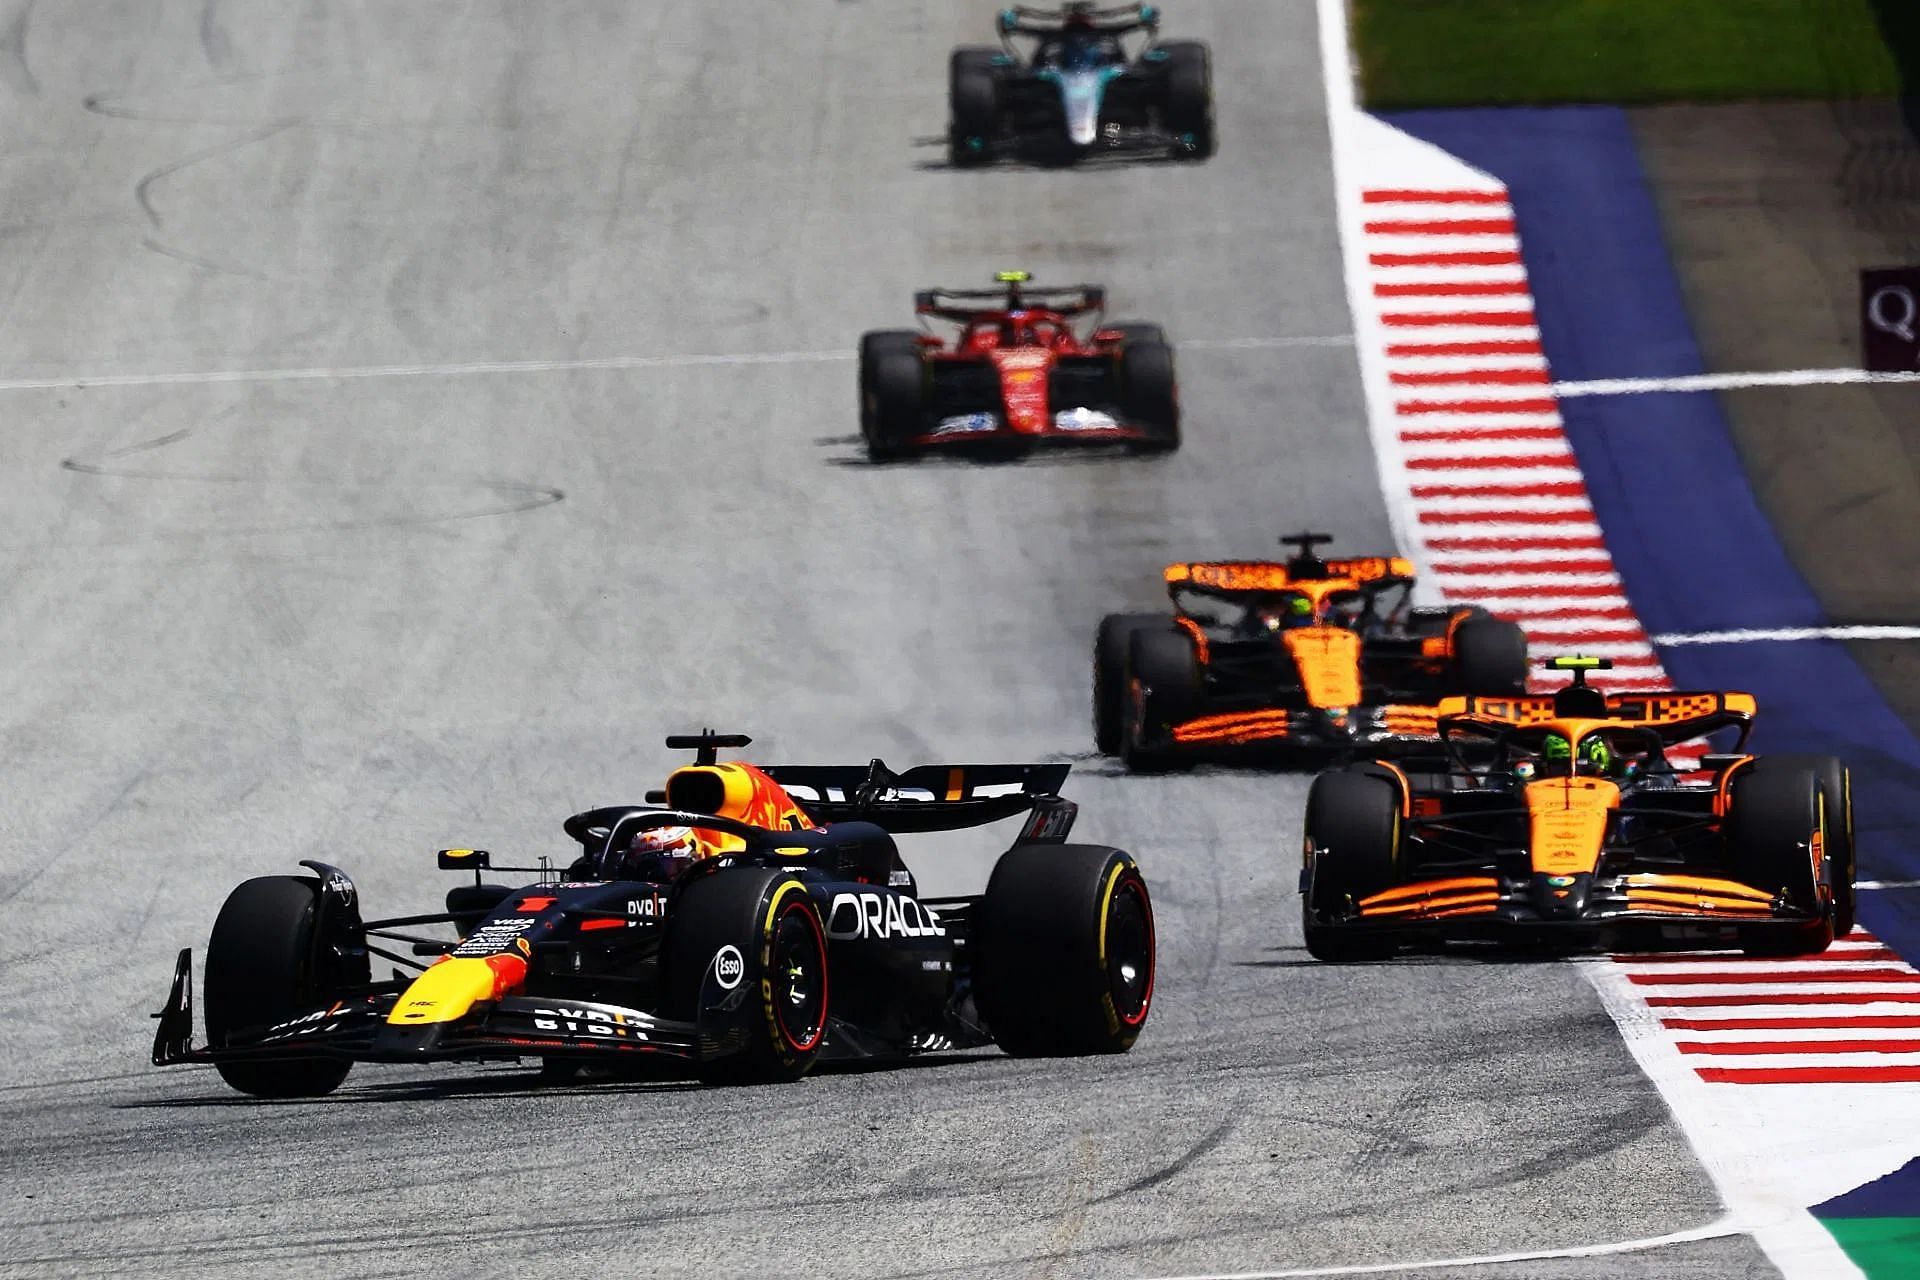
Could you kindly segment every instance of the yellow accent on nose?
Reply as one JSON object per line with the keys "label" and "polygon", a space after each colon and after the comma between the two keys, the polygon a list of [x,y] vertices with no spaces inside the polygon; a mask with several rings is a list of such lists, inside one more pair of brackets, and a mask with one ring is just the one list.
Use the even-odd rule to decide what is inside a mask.
{"label": "yellow accent on nose", "polygon": [[404,992],[386,1018],[390,1025],[422,1025],[455,1021],[465,1016],[476,1003],[492,1000],[504,988],[517,985],[526,972],[526,962],[518,956],[497,956],[481,958],[446,957],[426,970]]}

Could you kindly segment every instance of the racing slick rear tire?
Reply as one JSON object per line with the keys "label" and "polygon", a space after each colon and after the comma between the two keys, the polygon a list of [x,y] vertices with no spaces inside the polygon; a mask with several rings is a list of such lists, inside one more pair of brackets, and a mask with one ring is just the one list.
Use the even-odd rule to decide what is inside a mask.
{"label": "racing slick rear tire", "polygon": [[952,52],[949,68],[949,161],[955,168],[983,163],[992,158],[992,143],[999,130],[999,51],[991,48],[960,48]]}
{"label": "racing slick rear tire", "polygon": [[[711,970],[725,990],[746,989],[745,1040],[733,1053],[700,1062],[697,1073],[709,1083],[774,1083],[798,1080],[814,1065],[826,1035],[830,989],[825,925],[803,882],[788,872],[759,868],[720,868],[694,878],[677,892],[662,948],[667,1015],[679,1021],[698,1022],[702,989]],[[722,976],[717,966],[736,964]]]}
{"label": "racing slick rear tire", "polygon": [[1166,97],[1164,111],[1164,126],[1173,137],[1172,154],[1177,159],[1199,160],[1211,157],[1215,148],[1213,100],[1209,49],[1204,43],[1193,41],[1170,41],[1159,46],[1166,55]]}
{"label": "racing slick rear tire", "polygon": [[1132,1047],[1149,1015],[1155,978],[1155,933],[1150,896],[1134,858],[1120,850],[1098,845],[1016,845],[997,861],[981,903],[974,980],[975,1002],[996,1043],[1013,1057],[1072,1056],[1125,1052]]}
{"label": "racing slick rear tire", "polygon": [[1395,784],[1358,766],[1348,771],[1320,773],[1309,792],[1305,821],[1306,887],[1302,902],[1303,931],[1307,952],[1319,961],[1344,962],[1386,959],[1394,953],[1392,939],[1329,922],[1350,915],[1357,901],[1400,882],[1401,798]]}
{"label": "racing slick rear tire", "polygon": [[1835,913],[1831,902],[1821,896],[1809,846],[1817,832],[1824,847],[1828,824],[1824,790],[1816,771],[1788,758],[1762,759],[1738,773],[1732,782],[1725,828],[1727,847],[1741,881],[1770,894],[1784,895],[1791,904],[1818,917],[1812,922],[1790,929],[1776,927],[1740,931],[1742,951],[1755,956],[1815,955],[1828,949],[1835,935]]}
{"label": "racing slick rear tire", "polygon": [[[206,1026],[210,1047],[224,1049],[235,1030],[272,1024],[326,1001],[333,989],[368,980],[364,953],[357,962],[329,961],[318,936],[321,886],[315,878],[268,875],[244,881],[231,892],[217,916],[207,949],[203,989]],[[240,1092],[263,1098],[317,1097],[333,1092],[349,1074],[351,1062],[322,1055],[264,1060],[218,1061],[215,1068],[226,1083]]]}
{"label": "racing slick rear tire", "polygon": [[1453,649],[1450,672],[1456,693],[1472,696],[1502,697],[1523,695],[1526,691],[1529,664],[1527,638],[1518,624],[1491,617],[1471,617],[1461,622],[1453,633]]}
{"label": "racing slick rear tire", "polygon": [[1185,767],[1192,763],[1170,742],[1173,727],[1196,716],[1203,702],[1203,677],[1191,638],[1183,629],[1164,618],[1159,626],[1144,626],[1133,631],[1128,640],[1125,686],[1125,719],[1119,749],[1125,765],[1134,772],[1156,772]]}
{"label": "racing slick rear tire", "polygon": [[905,455],[908,440],[919,432],[925,400],[925,375],[918,335],[912,331],[873,331],[862,336],[859,358],[859,381],[862,438],[871,461],[888,461]]}
{"label": "racing slick rear tire", "polygon": [[1140,332],[1128,336],[1122,343],[1119,360],[1121,391],[1127,417],[1148,432],[1147,438],[1133,442],[1132,449],[1141,453],[1166,453],[1179,449],[1181,434],[1174,352],[1158,326],[1127,326]]}
{"label": "racing slick rear tire", "polygon": [[1114,755],[1120,750],[1126,717],[1128,647],[1134,631],[1163,622],[1163,614],[1115,614],[1103,617],[1096,634],[1093,653],[1093,722],[1096,748],[1102,755]]}

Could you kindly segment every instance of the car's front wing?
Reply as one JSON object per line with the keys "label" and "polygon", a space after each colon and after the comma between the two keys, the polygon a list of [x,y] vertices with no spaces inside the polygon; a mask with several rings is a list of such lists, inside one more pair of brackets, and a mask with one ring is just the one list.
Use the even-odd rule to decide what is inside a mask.
{"label": "car's front wing", "polygon": [[181,951],[166,1006],[155,1016],[159,1022],[152,1054],[155,1065],[322,1056],[361,1061],[479,1060],[540,1056],[603,1058],[619,1055],[658,1054],[696,1061],[728,1054],[744,1047],[745,1035],[720,1008],[700,1024],[670,1020],[643,1011],[601,1002],[511,995],[476,1009],[456,1021],[415,1026],[390,1024],[386,1018],[397,998],[389,993],[328,1002],[281,1021],[235,1032],[224,1046],[192,1046],[191,952]]}

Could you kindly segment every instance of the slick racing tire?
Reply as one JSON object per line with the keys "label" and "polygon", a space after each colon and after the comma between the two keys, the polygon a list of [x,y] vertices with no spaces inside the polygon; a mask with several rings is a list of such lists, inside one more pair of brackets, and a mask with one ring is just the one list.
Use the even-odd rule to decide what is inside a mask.
{"label": "slick racing tire", "polygon": [[1178,768],[1191,762],[1169,742],[1172,727],[1197,715],[1203,699],[1203,678],[1190,635],[1170,621],[1161,618],[1160,625],[1137,628],[1129,635],[1125,700],[1126,716],[1119,749],[1127,768],[1137,772],[1154,772]]}
{"label": "slick racing tire", "polygon": [[912,331],[875,331],[862,336],[859,358],[859,382],[862,438],[871,461],[886,461],[905,455],[908,440],[920,431],[925,393],[924,365],[917,334]]}
{"label": "slick racing tire", "polygon": [[1741,947],[1747,954],[1769,956],[1818,954],[1829,948],[1835,933],[1834,907],[1822,896],[1810,852],[1811,838],[1818,832],[1824,846],[1828,824],[1824,790],[1816,771],[1788,758],[1762,758],[1733,776],[1725,825],[1726,845],[1740,881],[1770,894],[1783,895],[1795,908],[1819,914],[1814,922],[1792,929],[1776,927],[1740,931]]}
{"label": "slick racing tire", "polygon": [[999,78],[997,62],[1001,52],[991,48],[959,48],[950,57],[949,101],[950,105],[949,162],[956,167],[975,165],[991,159],[992,143],[999,130]]}
{"label": "slick racing tire", "polygon": [[1093,720],[1096,749],[1103,755],[1114,755],[1120,750],[1126,717],[1127,659],[1131,636],[1136,630],[1164,623],[1163,614],[1114,614],[1103,618],[1096,633],[1093,654]]}
{"label": "slick racing tire", "polygon": [[1215,151],[1214,117],[1209,49],[1204,43],[1191,41],[1170,41],[1159,46],[1166,54],[1166,98],[1164,110],[1164,126],[1174,139],[1172,153],[1175,158],[1195,160],[1209,158]]}
{"label": "slick racing tire", "polygon": [[1474,617],[1461,622],[1454,631],[1451,674],[1455,692],[1472,696],[1518,696],[1525,693],[1528,674],[1528,648],[1525,633],[1514,623],[1490,617]]}
{"label": "slick racing tire", "polygon": [[[207,950],[204,979],[205,1022],[211,1048],[225,1048],[234,1032],[275,1023],[323,1002],[339,987],[368,981],[364,956],[358,962],[358,974],[342,963],[331,973],[321,968],[324,947],[317,935],[320,911],[320,884],[315,878],[270,876],[246,880],[231,892],[217,916]],[[217,1062],[215,1068],[228,1085],[243,1093],[266,1098],[314,1097],[332,1093],[350,1073],[351,1062],[330,1057],[305,1057]]]}
{"label": "slick racing tire", "polygon": [[823,922],[803,883],[789,872],[757,868],[722,868],[697,876],[681,888],[670,914],[662,950],[667,1013],[672,1019],[699,1021],[701,992],[709,971],[728,964],[727,978],[715,978],[728,991],[741,987],[747,992],[732,1053],[700,1063],[699,1074],[711,1083],[779,1083],[798,1079],[814,1066],[826,1034],[830,994],[827,939]]}
{"label": "slick racing tire", "polygon": [[1357,767],[1351,770],[1319,774],[1309,792],[1305,822],[1306,891],[1303,897],[1303,931],[1308,954],[1321,961],[1340,962],[1385,959],[1393,954],[1392,939],[1333,924],[1351,914],[1353,903],[1400,882],[1401,796],[1393,782]]}
{"label": "slick racing tire", "polygon": [[1821,786],[1824,800],[1826,864],[1833,905],[1835,937],[1846,937],[1856,924],[1856,881],[1857,869],[1850,770],[1836,757],[1806,754],[1782,754],[1763,757],[1748,768],[1788,772],[1801,768],[1813,772]]}
{"label": "slick racing tire", "polygon": [[1156,962],[1154,922],[1149,892],[1134,860],[1123,851],[1099,845],[1017,845],[998,859],[981,902],[974,989],[977,1006],[998,1046],[1013,1056],[1073,1056],[1124,1052],[1133,1046],[1151,1011]]}
{"label": "slick racing tire", "polygon": [[1121,391],[1127,417],[1149,432],[1148,438],[1133,443],[1134,451],[1144,453],[1168,453],[1180,448],[1181,433],[1174,351],[1158,325],[1128,325],[1119,356]]}

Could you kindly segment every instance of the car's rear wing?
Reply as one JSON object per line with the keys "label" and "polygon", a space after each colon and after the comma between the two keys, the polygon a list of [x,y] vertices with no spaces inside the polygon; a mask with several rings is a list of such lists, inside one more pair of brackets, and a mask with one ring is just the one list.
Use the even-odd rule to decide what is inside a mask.
{"label": "car's rear wing", "polygon": [[[1120,35],[1138,29],[1157,30],[1160,15],[1155,5],[1137,3],[1100,8],[1081,9],[1073,15],[1086,29]],[[1032,6],[1017,5],[1000,10],[999,29],[1003,35],[1051,35],[1067,30],[1069,14],[1065,7],[1051,9]]]}
{"label": "car's rear wing", "polygon": [[896,774],[876,759],[867,765],[761,766],[813,820],[823,823],[852,820],[868,821],[896,834],[958,829],[986,824],[1024,813],[1035,815],[1026,838],[1061,839],[1076,807],[1058,796],[1071,767],[1067,764],[927,765]]}
{"label": "car's rear wing", "polygon": [[[1758,708],[1752,695],[1741,692],[1693,691],[1636,691],[1604,693],[1604,712],[1597,699],[1589,712],[1583,710],[1577,718],[1621,722],[1650,728],[1667,746],[1729,728],[1739,729],[1744,742]],[[1443,735],[1449,728],[1481,732],[1543,724],[1569,718],[1569,712],[1554,695],[1444,698],[1436,708],[1436,718]]]}
{"label": "car's rear wing", "polygon": [[1038,287],[1015,281],[1013,289],[931,289],[917,292],[914,297],[916,313],[962,323],[1001,316],[1013,308],[1045,310],[1067,318],[1103,310],[1106,303],[1105,287],[1087,284]]}
{"label": "car's rear wing", "polygon": [[[1259,561],[1182,562],[1168,565],[1162,573],[1170,591],[1197,590],[1219,595],[1274,592],[1288,589],[1306,579],[1286,563]],[[1380,590],[1411,584],[1415,577],[1412,561],[1402,557],[1373,556],[1330,559],[1320,562],[1310,579],[1318,581],[1334,578],[1347,578],[1363,589]]]}

